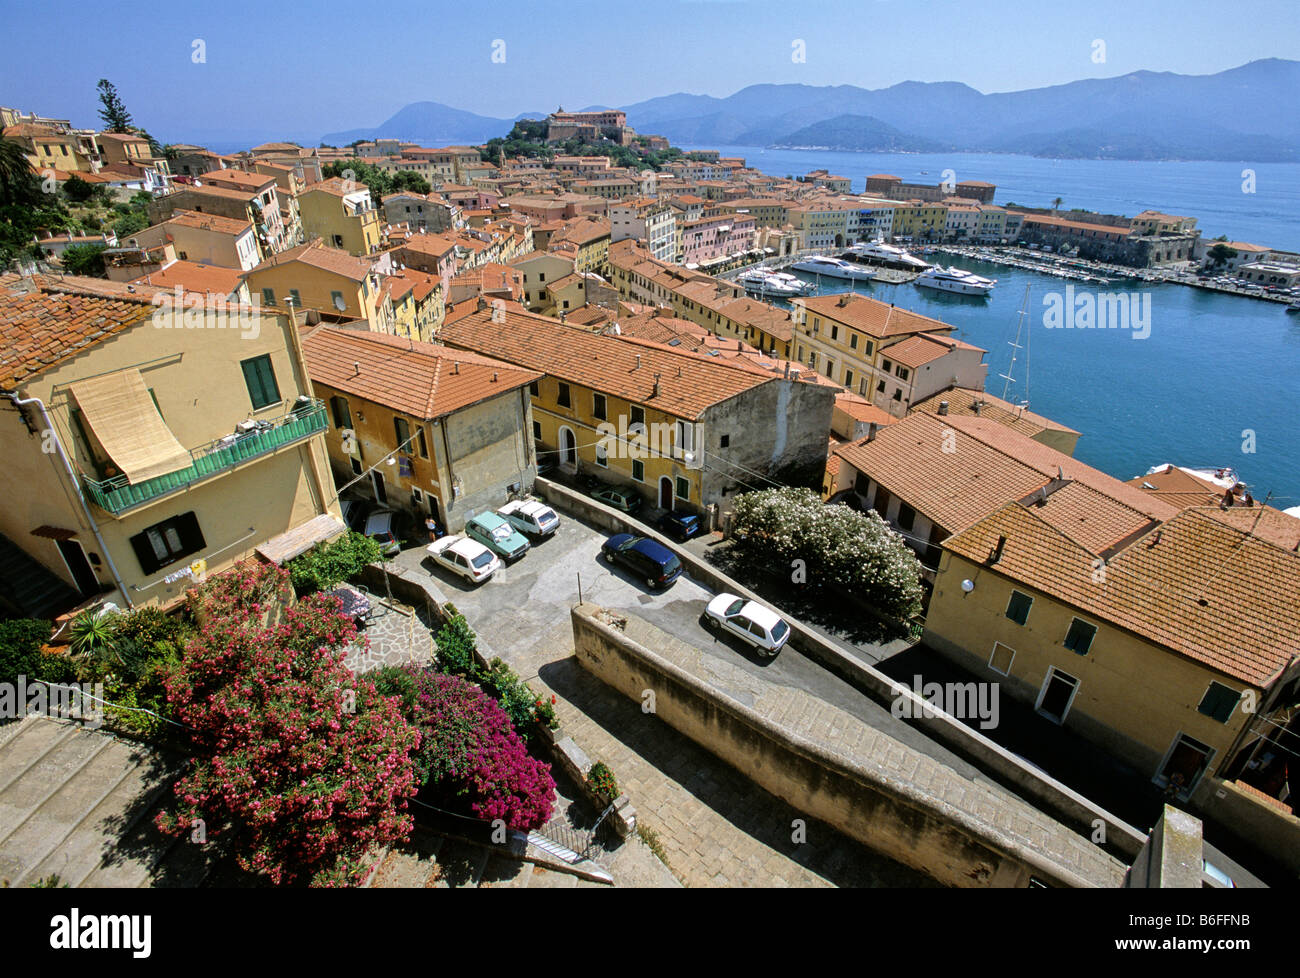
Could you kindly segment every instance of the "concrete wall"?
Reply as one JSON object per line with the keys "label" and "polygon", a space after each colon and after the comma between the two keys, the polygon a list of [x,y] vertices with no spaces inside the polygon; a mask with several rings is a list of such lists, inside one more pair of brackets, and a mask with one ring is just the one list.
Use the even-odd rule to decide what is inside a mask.
{"label": "concrete wall", "polygon": [[1084,887],[1099,885],[1036,851],[1031,851],[988,824],[981,823],[901,779],[892,778],[873,764],[861,763],[787,731],[593,616],[599,609],[589,603],[572,609],[575,654],[584,669],[638,702],[646,688],[655,690],[655,715],[788,803],[871,847],[955,887],[1025,887],[1033,876],[1055,887]]}
{"label": "concrete wall", "polygon": [[[1057,820],[1088,837],[1099,819],[1106,827],[1107,850],[1131,858],[1139,852],[1146,839],[1146,835],[1063,784],[1043,774],[974,729],[919,700],[913,692],[871,666],[839,644],[787,615],[791,630],[788,648],[799,652],[881,704],[890,707],[900,695],[913,701],[909,722]],[[718,571],[712,564],[665,537],[582,494],[540,477],[533,487],[552,507],[608,532],[634,532],[651,538],[672,550],[680,558],[689,577],[716,592],[725,591],[765,603],[763,598]]]}
{"label": "concrete wall", "polygon": [[1247,846],[1265,853],[1291,873],[1300,875],[1300,818],[1263,800],[1235,783],[1212,778],[1198,808],[1203,814],[1228,830]]}

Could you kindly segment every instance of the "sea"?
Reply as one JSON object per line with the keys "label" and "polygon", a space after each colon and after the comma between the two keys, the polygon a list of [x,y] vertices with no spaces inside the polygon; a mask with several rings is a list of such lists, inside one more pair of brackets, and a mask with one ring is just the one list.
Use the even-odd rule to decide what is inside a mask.
{"label": "sea", "polygon": [[[1190,467],[1233,467],[1258,499],[1282,509],[1300,506],[1300,412],[1296,395],[1300,370],[1300,314],[1289,314],[1283,304],[1204,291],[1185,286],[1116,279],[1109,287],[1072,282],[1046,275],[938,254],[928,259],[998,279],[991,296],[979,299],[903,285],[854,284],[852,290],[953,324],[957,337],[989,351],[987,389],[1081,432],[1074,457],[1123,480],[1167,462]],[[745,158],[748,164],[775,176],[802,175],[818,168],[853,179],[853,190],[863,190],[867,173],[891,173],[908,182],[940,182],[949,168],[961,179],[983,180],[998,185],[994,202],[1046,206],[1060,196],[1064,205],[1130,216],[1146,208],[1196,217],[1203,234],[1300,251],[1300,165],[1062,160],[991,154],[868,154],[708,146]],[[1080,329],[1057,326],[1052,312],[1087,290],[1129,293],[1140,309],[1149,310],[1147,326]],[[1241,193],[1242,170],[1254,169],[1255,193]],[[850,290],[848,283],[821,280],[826,295]],[[1022,306],[1026,309],[1018,349],[1014,349]]]}

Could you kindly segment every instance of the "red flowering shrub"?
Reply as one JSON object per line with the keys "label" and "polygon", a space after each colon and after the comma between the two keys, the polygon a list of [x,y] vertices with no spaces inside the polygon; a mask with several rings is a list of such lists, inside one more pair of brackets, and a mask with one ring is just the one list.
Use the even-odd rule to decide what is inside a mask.
{"label": "red flowering shrub", "polygon": [[369,849],[405,840],[412,827],[407,801],[418,789],[412,755],[421,742],[418,730],[403,717],[396,701],[378,694],[370,680],[355,679],[344,664],[345,647],[356,637],[355,625],[339,612],[339,599],[318,594],[284,610],[279,624],[262,626],[261,602],[288,582],[288,573],[273,567],[237,588],[221,580],[198,596],[205,612],[203,630],[186,648],[180,664],[167,680],[167,693],[178,720],[188,726],[198,756],[191,770],[175,784],[176,807],[158,816],[159,828],[177,834],[188,832],[199,818],[211,833],[228,822],[239,835],[236,858],[244,870],[263,873],[276,885],[304,878],[325,886],[357,882],[357,864]]}
{"label": "red flowering shrub", "polygon": [[[532,757],[500,704],[459,677],[409,667],[403,670],[414,683],[416,693],[411,715],[423,734],[416,762],[427,779],[426,790],[446,804],[466,807],[476,817],[487,820],[503,819],[509,828],[527,831],[544,825],[551,817],[555,788],[549,765]],[[410,681],[400,676],[400,682],[388,681],[383,686],[396,688]]]}

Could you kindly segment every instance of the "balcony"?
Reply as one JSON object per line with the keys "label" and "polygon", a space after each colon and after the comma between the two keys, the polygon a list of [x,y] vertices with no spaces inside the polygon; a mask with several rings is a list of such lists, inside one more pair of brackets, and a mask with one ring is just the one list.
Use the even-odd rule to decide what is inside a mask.
{"label": "balcony", "polygon": [[250,431],[226,436],[190,451],[191,464],[183,469],[152,478],[138,484],[130,484],[124,475],[97,481],[83,475],[82,480],[88,496],[102,509],[116,515],[229,470],[239,465],[325,431],[328,424],[323,401],[313,400],[297,410],[273,421],[261,422]]}

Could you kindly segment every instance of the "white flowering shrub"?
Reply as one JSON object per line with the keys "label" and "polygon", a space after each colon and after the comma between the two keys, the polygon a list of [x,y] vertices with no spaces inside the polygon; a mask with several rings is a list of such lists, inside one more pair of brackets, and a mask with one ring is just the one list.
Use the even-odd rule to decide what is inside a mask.
{"label": "white flowering shrub", "polygon": [[888,615],[904,619],[921,611],[922,594],[920,560],[874,510],[863,514],[839,504],[826,506],[812,489],[784,488],[741,494],[735,498],[732,527],[737,546],[747,561],[787,565],[794,560],[805,561],[809,584],[835,584],[869,602]]}

